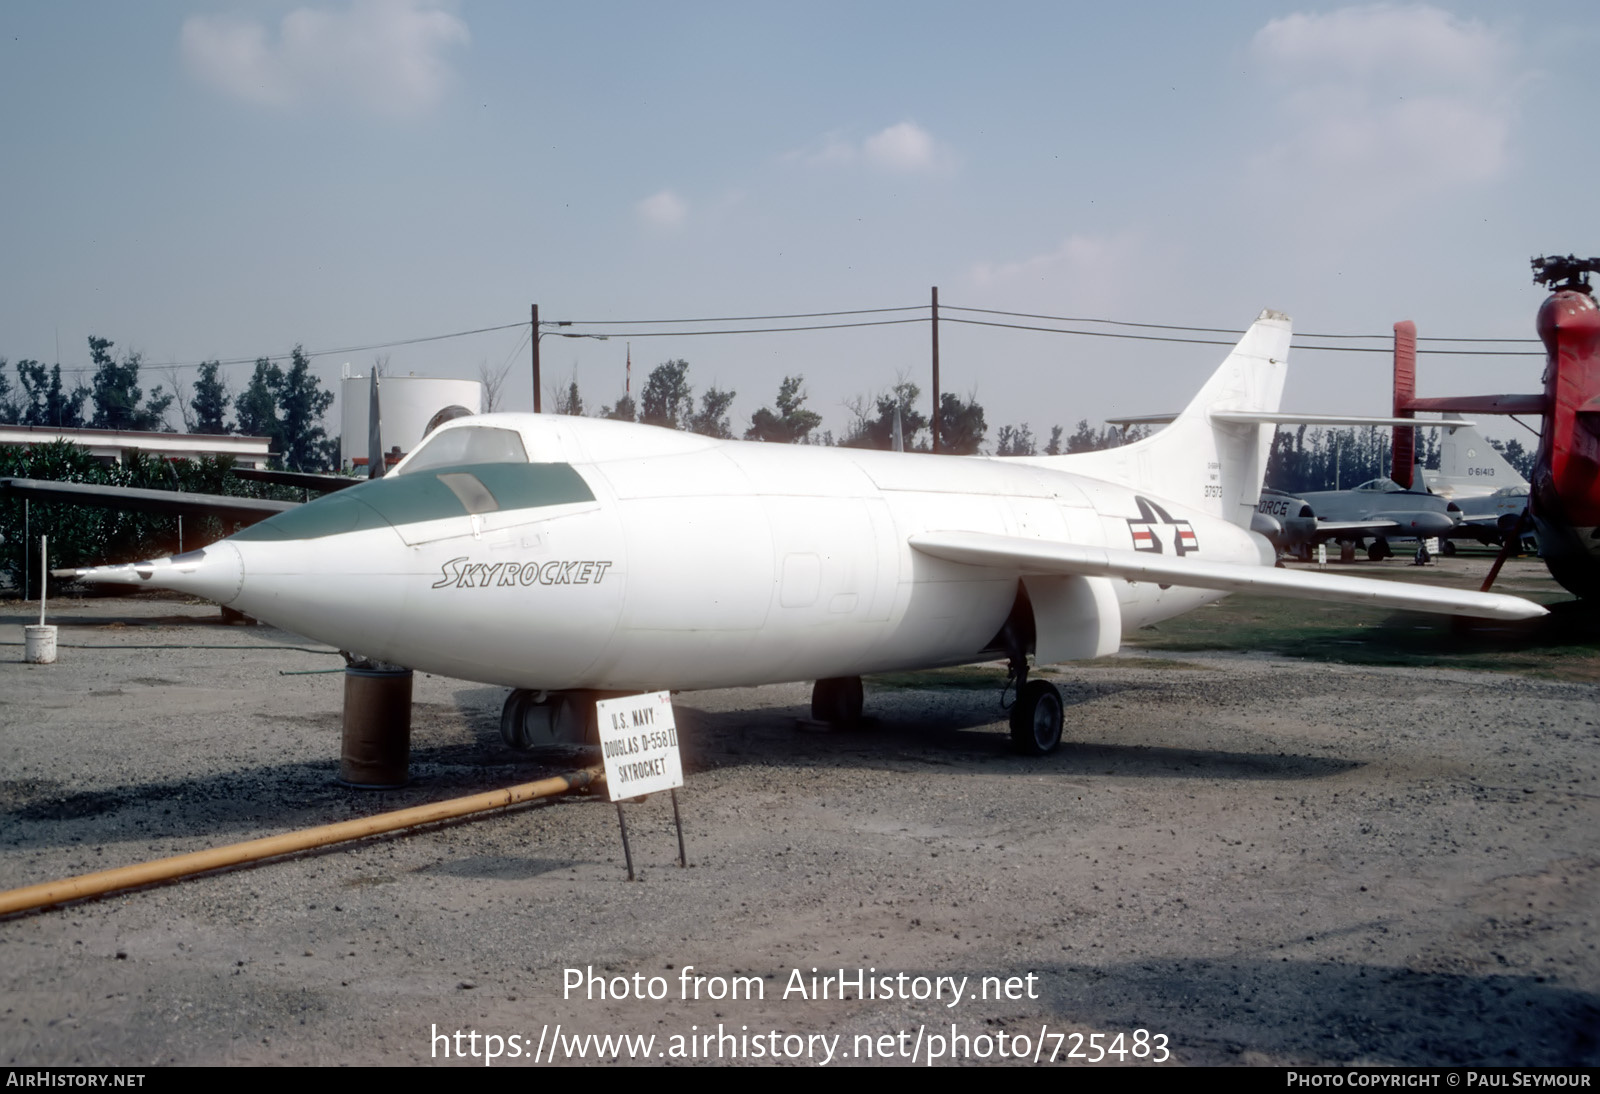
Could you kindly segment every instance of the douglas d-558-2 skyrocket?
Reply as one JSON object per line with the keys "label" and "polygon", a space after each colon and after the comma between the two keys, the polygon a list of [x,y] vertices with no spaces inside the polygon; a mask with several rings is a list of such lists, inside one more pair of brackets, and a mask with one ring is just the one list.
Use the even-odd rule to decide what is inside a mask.
{"label": "douglas d-558-2 skyrocket", "polygon": [[1291,323],[1270,310],[1262,314],[1184,412],[1157,436],[1119,449],[1069,456],[1006,458],[959,457],[719,440],[651,426],[563,416],[500,414],[459,419],[437,429],[389,475],[277,515],[201,550],[157,561],[81,571],[81,577],[181,589],[378,661],[511,688],[501,730],[512,745],[579,739],[605,694],[815,680],[813,715],[849,723],[861,714],[861,674],[1009,658],[1017,687],[1011,735],[1023,752],[1049,753],[1062,737],[1062,698],[1051,683],[1026,679],[1028,667],[1114,653],[1124,632],[1241,590],[1499,618],[1538,616],[1544,609],[1518,598],[1273,568],[1273,549],[1250,529],[1285,374]]}

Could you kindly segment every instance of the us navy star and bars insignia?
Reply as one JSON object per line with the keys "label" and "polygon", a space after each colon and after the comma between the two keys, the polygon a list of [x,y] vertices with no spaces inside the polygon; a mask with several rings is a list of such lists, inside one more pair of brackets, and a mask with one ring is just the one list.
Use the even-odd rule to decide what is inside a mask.
{"label": "us navy star and bars insignia", "polygon": [[1160,506],[1141,496],[1134,497],[1140,516],[1136,518],[1126,518],[1135,550],[1160,554],[1165,552],[1161,536],[1157,531],[1158,527],[1167,526],[1173,529],[1169,536],[1173,552],[1180,557],[1198,549],[1198,542],[1191,521],[1175,519]]}

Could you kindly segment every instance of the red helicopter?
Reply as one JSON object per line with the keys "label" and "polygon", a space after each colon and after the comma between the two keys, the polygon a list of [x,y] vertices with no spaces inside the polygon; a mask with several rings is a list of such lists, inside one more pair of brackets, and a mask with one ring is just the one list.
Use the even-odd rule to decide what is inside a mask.
{"label": "red helicopter", "polygon": [[[1555,580],[1580,598],[1600,597],[1600,313],[1588,277],[1600,269],[1600,258],[1579,259],[1570,255],[1533,258],[1534,281],[1552,290],[1538,312],[1537,329],[1547,351],[1543,393],[1419,398],[1415,395],[1416,329],[1410,320],[1395,324],[1394,416],[1413,417],[1416,411],[1541,415],[1540,442],[1530,483],[1528,511],[1539,541],[1539,552]],[[1409,488],[1414,455],[1413,429],[1394,430],[1392,467],[1394,480]],[[1486,591],[1517,538],[1511,535],[1484,584]]]}

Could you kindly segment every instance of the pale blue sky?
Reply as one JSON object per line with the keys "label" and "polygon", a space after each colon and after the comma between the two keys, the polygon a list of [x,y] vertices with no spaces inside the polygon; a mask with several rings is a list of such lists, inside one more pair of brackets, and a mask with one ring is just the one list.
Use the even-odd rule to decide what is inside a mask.
{"label": "pale blue sky", "polygon": [[[1593,124],[1600,17],[1593,4],[1300,5],[355,3],[14,3],[0,6],[0,147],[6,150],[0,296],[0,354],[84,365],[91,332],[143,351],[155,383],[163,363],[367,344],[520,321],[537,301],[544,319],[660,318],[921,305],[937,283],[943,304],[1241,328],[1264,306],[1289,311],[1299,331],[1374,332],[1411,317],[1424,335],[1528,337],[1541,294],[1528,280],[1532,253],[1600,254]],[[978,394],[992,427],[1026,420],[1041,437],[1051,424],[1176,408],[1222,356],[1220,347],[1125,342],[947,326],[942,335],[945,388]],[[928,388],[926,324],[834,333],[633,340],[636,378],[670,356],[691,360],[690,381],[736,389],[735,426],[773,396],[783,374],[804,374],[813,407],[843,431],[846,402],[908,376]],[[1307,411],[1381,412],[1387,400],[1387,358],[1303,352],[1292,358],[1288,404]],[[522,331],[387,350],[394,371],[471,377],[511,358]],[[624,344],[545,339],[546,380],[575,374],[592,407],[620,393]],[[1422,391],[1535,389],[1538,359],[1428,358],[1422,364]],[[372,364],[369,352],[316,359],[323,377]],[[512,409],[529,403],[525,351],[507,385]]]}

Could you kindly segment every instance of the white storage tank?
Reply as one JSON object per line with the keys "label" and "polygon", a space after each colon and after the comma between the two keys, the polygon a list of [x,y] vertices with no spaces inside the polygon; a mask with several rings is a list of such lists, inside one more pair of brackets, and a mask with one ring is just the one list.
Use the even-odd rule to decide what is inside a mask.
{"label": "white storage tank", "polygon": [[[428,424],[440,411],[450,407],[461,407],[473,414],[482,413],[483,387],[480,381],[427,377],[381,375],[379,379],[381,440],[384,447],[392,455],[397,447],[401,455],[408,453],[419,443]],[[365,466],[367,458],[370,393],[370,376],[346,374],[341,381],[341,466]]]}

